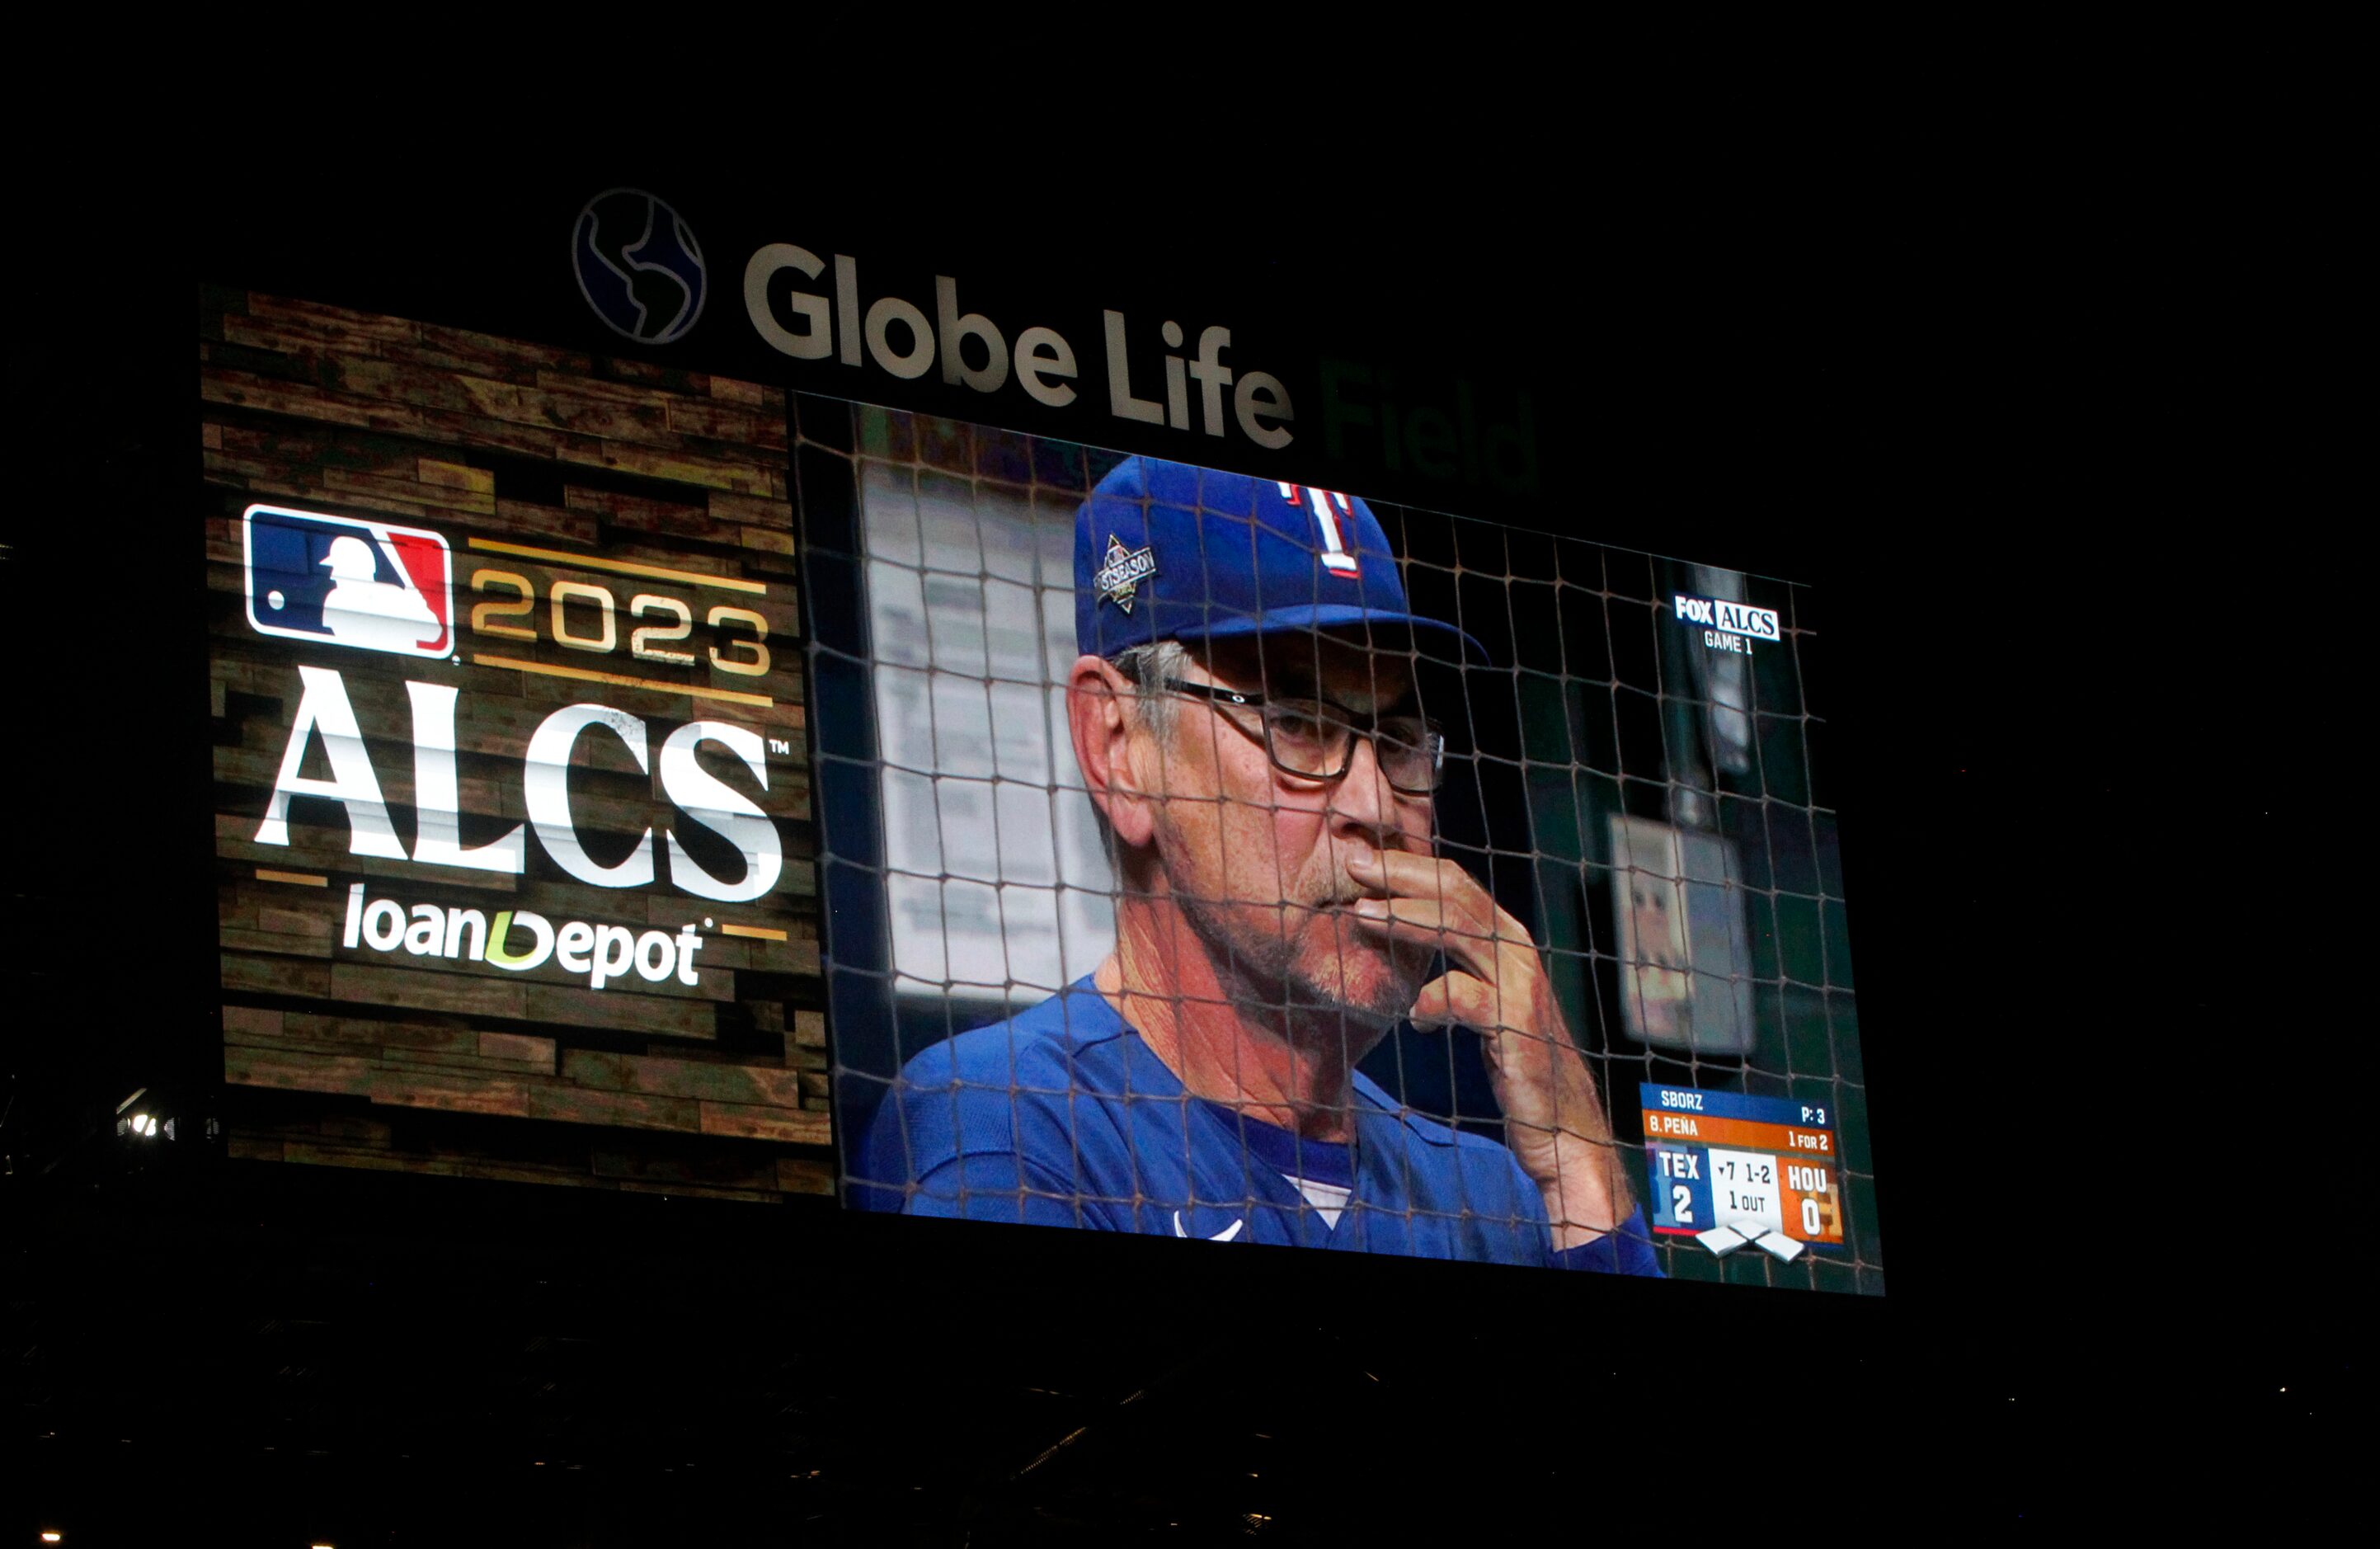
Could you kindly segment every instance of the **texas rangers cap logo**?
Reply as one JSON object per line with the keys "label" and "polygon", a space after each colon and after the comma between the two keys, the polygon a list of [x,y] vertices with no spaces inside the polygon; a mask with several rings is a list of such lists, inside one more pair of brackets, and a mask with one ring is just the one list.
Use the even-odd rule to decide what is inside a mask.
{"label": "texas rangers cap logo", "polygon": [[1153,577],[1158,569],[1152,549],[1146,547],[1127,551],[1117,536],[1110,534],[1103,565],[1094,573],[1094,586],[1102,599],[1112,602],[1128,616],[1135,605],[1137,583]]}
{"label": "texas rangers cap logo", "polygon": [[1342,522],[1354,520],[1354,510],[1346,494],[1283,482],[1276,482],[1283,499],[1293,506],[1304,505],[1301,494],[1309,498],[1323,546],[1318,556],[1327,570],[1344,579],[1360,575],[1360,561],[1345,548]]}
{"label": "texas rangers cap logo", "polygon": [[248,507],[242,521],[249,621],[260,634],[412,656],[444,657],[453,648],[452,565],[446,538],[433,531],[259,504]]}

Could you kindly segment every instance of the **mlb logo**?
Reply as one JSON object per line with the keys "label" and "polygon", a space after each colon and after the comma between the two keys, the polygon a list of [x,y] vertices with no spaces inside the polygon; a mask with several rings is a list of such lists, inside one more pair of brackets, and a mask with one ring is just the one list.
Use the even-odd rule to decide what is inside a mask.
{"label": "mlb logo", "polygon": [[248,617],[258,633],[421,657],[445,657],[453,647],[452,560],[445,538],[435,531],[260,505],[250,506],[242,516]]}

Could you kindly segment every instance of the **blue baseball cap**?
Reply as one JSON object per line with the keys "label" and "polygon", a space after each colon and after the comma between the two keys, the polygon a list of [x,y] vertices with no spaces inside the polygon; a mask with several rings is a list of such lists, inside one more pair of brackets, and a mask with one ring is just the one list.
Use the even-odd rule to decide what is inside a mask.
{"label": "blue baseball cap", "polygon": [[1364,501],[1340,494],[1135,456],[1122,462],[1102,479],[1078,511],[1074,557],[1078,650],[1105,658],[1155,641],[1386,627],[1409,631],[1415,648],[1448,660],[1489,660],[1485,648],[1455,626],[1414,614],[1383,529]]}

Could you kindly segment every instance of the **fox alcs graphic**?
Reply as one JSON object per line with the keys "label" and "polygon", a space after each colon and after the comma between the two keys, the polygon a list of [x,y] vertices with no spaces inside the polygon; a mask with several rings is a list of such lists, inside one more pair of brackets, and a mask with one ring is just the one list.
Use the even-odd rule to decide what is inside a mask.
{"label": "fox alcs graphic", "polygon": [[1701,625],[1717,633],[1773,642],[1781,641],[1781,623],[1779,610],[1753,606],[1741,602],[1719,598],[1699,597],[1680,593],[1673,596],[1675,616],[1681,621]]}
{"label": "fox alcs graphic", "polygon": [[258,504],[249,506],[242,518],[248,617],[261,634],[420,657],[443,658],[454,650],[451,554],[445,538],[435,531]]}

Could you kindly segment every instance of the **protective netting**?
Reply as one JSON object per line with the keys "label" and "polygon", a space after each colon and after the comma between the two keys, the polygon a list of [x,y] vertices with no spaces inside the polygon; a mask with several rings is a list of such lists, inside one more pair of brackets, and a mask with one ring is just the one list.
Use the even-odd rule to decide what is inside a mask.
{"label": "protective netting", "polygon": [[[1386,1250],[1497,1258],[1493,1216],[1524,1226],[1529,1190],[1452,1167],[1453,1190],[1384,1199],[1355,1181],[1382,1115],[1410,1134],[1481,1136],[1511,1154],[1467,1151],[1541,1188],[1559,1250],[1570,1199],[1638,1205],[1658,1263],[1669,1275],[1879,1291],[1882,1280],[1834,814],[1811,784],[1824,724],[1804,702],[1817,646],[1805,587],[1591,543],[1372,502],[1411,615],[1451,629],[1339,623],[1135,653],[1113,677],[1079,665],[1077,514],[1124,456],[886,410],[808,398],[798,405],[797,484],[814,585],[857,584],[815,640],[837,1088],[847,1191],[861,1205],[1231,1238],[1276,1219],[1270,1239],[1327,1244],[1364,1210],[1408,1217],[1366,1227]],[[1311,510],[1314,586],[1353,580],[1361,515],[1343,494],[1194,472],[1200,498],[1282,505],[1195,516],[1205,555],[1085,531],[1119,584],[1144,545],[1157,567],[1245,569],[1231,523],[1291,531]],[[1802,1224],[1759,1250],[1720,1254],[1721,1183],[1670,1206],[1666,1167],[1760,1166],[1747,1118],[1799,1112],[1828,1147],[1794,1171]],[[1714,1094],[1696,1162],[1663,1162],[1645,1128],[1658,1091]],[[1382,752],[1419,714],[1444,737],[1434,793],[1381,783]],[[1091,609],[1116,630],[1158,604],[1147,576]],[[1401,1016],[1420,994],[1439,1013],[1456,983],[1455,1031],[1424,1031]],[[1262,611],[1231,584],[1209,584],[1208,617]],[[1170,1193],[1149,1137],[1180,1138],[1184,1181]],[[1128,797],[1111,844],[1088,787]],[[1217,1189],[1216,1136],[1228,1134],[1236,1183]],[[1307,735],[1349,770],[1312,778]]]}

